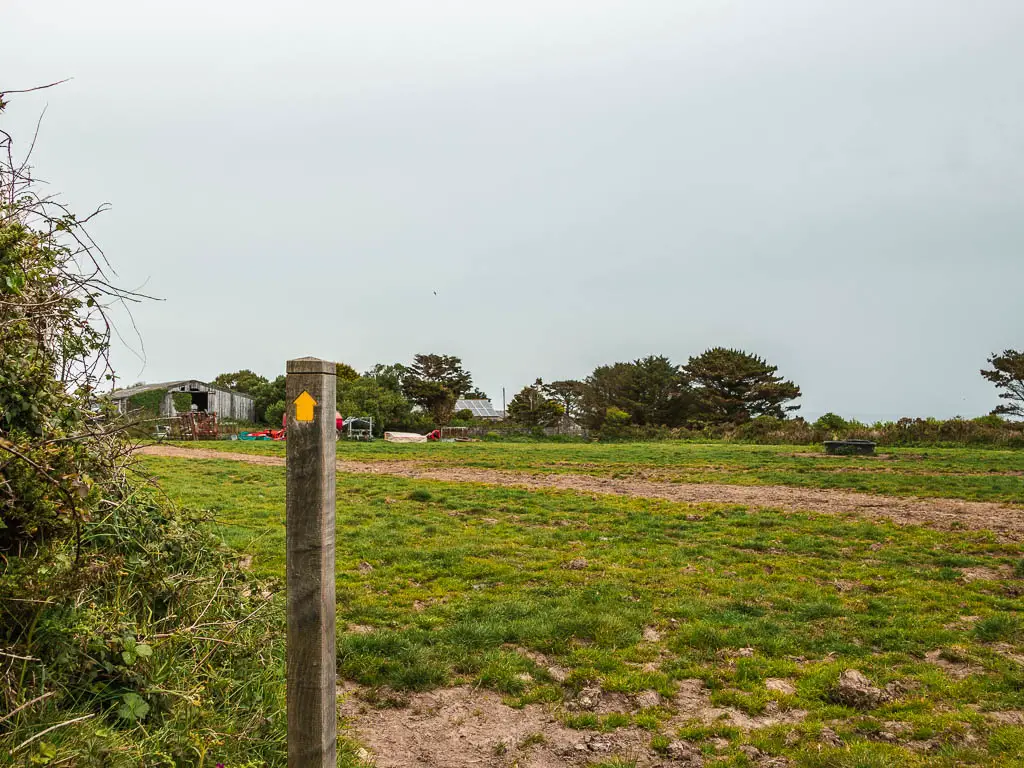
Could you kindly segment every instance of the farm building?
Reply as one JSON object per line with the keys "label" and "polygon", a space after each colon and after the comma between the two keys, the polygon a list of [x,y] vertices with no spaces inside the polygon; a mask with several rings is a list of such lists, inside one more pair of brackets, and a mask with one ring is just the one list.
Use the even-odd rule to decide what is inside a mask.
{"label": "farm building", "polygon": [[469,410],[475,418],[490,420],[500,420],[501,416],[493,407],[489,399],[458,399],[455,405],[454,412]]}
{"label": "farm building", "polygon": [[158,411],[160,417],[170,418],[195,406],[197,411],[215,413],[220,420],[231,420],[250,423],[255,422],[255,401],[251,396],[211,385],[197,380],[183,380],[151,384],[144,384],[112,392],[110,396],[119,413],[125,413],[142,407]]}

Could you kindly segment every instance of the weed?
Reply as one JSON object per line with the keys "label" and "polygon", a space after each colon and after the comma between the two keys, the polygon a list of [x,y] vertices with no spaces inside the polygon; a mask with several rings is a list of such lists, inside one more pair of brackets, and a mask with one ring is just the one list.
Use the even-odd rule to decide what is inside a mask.
{"label": "weed", "polygon": [[527,750],[534,746],[542,745],[546,743],[546,738],[542,732],[534,732],[523,737],[518,746],[518,750]]}
{"label": "weed", "polygon": [[908,765],[916,765],[920,764],[908,750],[886,744],[861,741],[844,748],[832,748],[819,751],[805,751],[800,756],[800,765],[809,768],[902,768]]}
{"label": "weed", "polygon": [[692,721],[679,728],[677,735],[680,740],[698,742],[705,741],[715,738],[723,738],[731,740],[739,738],[742,732],[739,728],[722,723],[710,724],[705,724],[699,721]]}
{"label": "weed", "polygon": [[1002,726],[992,730],[989,735],[988,744],[991,753],[1019,758],[1024,754],[1024,727],[1016,726]]}
{"label": "weed", "polygon": [[590,768],[636,768],[639,764],[639,759],[635,757],[630,758],[622,757],[615,757],[610,760],[591,764]]}
{"label": "weed", "polygon": [[1003,640],[1011,640],[1019,628],[1019,621],[1014,615],[1000,613],[988,616],[978,621],[975,627],[975,634],[980,640],[988,642]]}
{"label": "weed", "polygon": [[669,746],[671,743],[671,739],[667,736],[663,734],[654,734],[651,739],[650,746],[653,751],[663,756],[668,754]]}
{"label": "weed", "polygon": [[639,727],[649,731],[657,731],[660,726],[661,721],[658,715],[651,711],[644,711],[633,716],[633,722]]}

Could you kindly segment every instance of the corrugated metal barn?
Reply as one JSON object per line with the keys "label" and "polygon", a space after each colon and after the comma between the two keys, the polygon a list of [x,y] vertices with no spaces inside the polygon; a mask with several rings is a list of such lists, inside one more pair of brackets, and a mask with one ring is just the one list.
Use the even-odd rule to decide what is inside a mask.
{"label": "corrugated metal barn", "polygon": [[133,410],[132,398],[143,393],[163,391],[164,395],[160,401],[159,412],[160,417],[173,417],[181,411],[174,406],[176,398],[181,405],[182,394],[189,395],[190,407],[195,405],[195,410],[216,413],[221,420],[231,420],[250,423],[255,422],[255,402],[252,396],[221,388],[196,380],[179,381],[140,385],[112,392],[110,396],[121,414]]}

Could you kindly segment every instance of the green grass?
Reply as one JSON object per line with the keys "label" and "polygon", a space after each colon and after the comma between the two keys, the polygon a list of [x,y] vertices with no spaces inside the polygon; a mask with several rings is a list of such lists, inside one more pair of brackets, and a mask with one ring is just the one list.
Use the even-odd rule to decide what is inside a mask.
{"label": "green grass", "polygon": [[[881,449],[878,457],[827,457],[811,455],[818,449],[806,446],[763,446],[721,443],[700,444],[683,442],[615,444],[583,443],[446,443],[398,445],[379,441],[372,443],[341,442],[338,446],[338,459],[360,461],[416,461],[438,467],[459,466],[545,473],[579,473],[620,478],[639,478],[672,482],[787,486],[846,490],[906,496],[940,497],[1024,503],[1024,451],[971,449]],[[268,455],[284,456],[285,445],[271,442],[220,441],[201,444],[203,448]]]}
{"label": "green grass", "polygon": [[[678,679],[701,677],[711,690],[713,702],[755,715],[771,705],[809,711],[795,744],[771,729],[748,734],[703,726],[661,735],[700,742],[723,737],[735,746],[746,740],[809,765],[1011,765],[1020,755],[1024,728],[986,721],[984,711],[1024,709],[1024,672],[997,642],[1024,654],[1019,623],[1024,585],[1012,572],[1024,556],[1021,546],[979,531],[950,533],[831,515],[794,514],[724,505],[688,505],[652,500],[410,480],[393,477],[339,474],[337,520],[338,670],[343,677],[366,686],[415,691],[466,682],[501,692],[512,705],[559,700],[587,684],[630,694],[652,688],[670,696]],[[156,475],[171,498],[185,506],[212,512],[225,542],[252,555],[257,574],[284,579],[284,469],[223,461],[145,458],[142,467]],[[875,711],[857,712],[833,702],[832,691],[842,669],[858,668],[880,686],[899,680],[913,691]],[[943,751],[922,761],[907,749],[874,741],[886,721],[903,721],[916,734],[940,740]],[[550,455],[550,447],[509,445],[425,446],[449,458],[464,448],[500,463],[499,448],[513,451],[509,463]],[[940,647],[979,666],[980,673],[958,681],[924,660],[924,654]],[[595,446],[589,459],[639,452],[650,460],[680,455],[660,446]],[[959,568],[1010,566],[1005,581],[963,580]],[[539,651],[571,673],[562,685],[519,650]],[[340,448],[345,458],[392,458],[393,445]],[[822,750],[812,734],[830,722],[848,746]],[[766,690],[764,680],[784,676],[797,687],[792,697]],[[624,726],[615,719],[578,717],[575,725],[603,730]],[[762,448],[715,446],[735,458],[759,456]],[[989,452],[963,451],[963,466],[977,468]],[[555,446],[572,458],[592,446]],[[744,765],[745,756],[730,751],[722,764]],[[661,640],[644,642],[643,629],[656,626]],[[658,717],[644,717],[640,725],[657,730]],[[565,567],[577,557],[588,561],[583,570]],[[765,454],[785,464],[785,452],[769,449]],[[738,648],[753,648],[753,657],[735,659]],[[965,747],[957,733],[980,739]]]}

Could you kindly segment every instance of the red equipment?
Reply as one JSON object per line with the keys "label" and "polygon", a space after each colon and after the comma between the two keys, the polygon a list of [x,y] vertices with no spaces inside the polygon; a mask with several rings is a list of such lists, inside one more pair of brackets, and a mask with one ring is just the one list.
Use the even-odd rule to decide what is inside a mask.
{"label": "red equipment", "polygon": [[240,435],[240,439],[251,440],[272,440],[278,441],[286,439],[286,429],[277,430],[273,429],[265,429],[267,430],[243,433]]}

